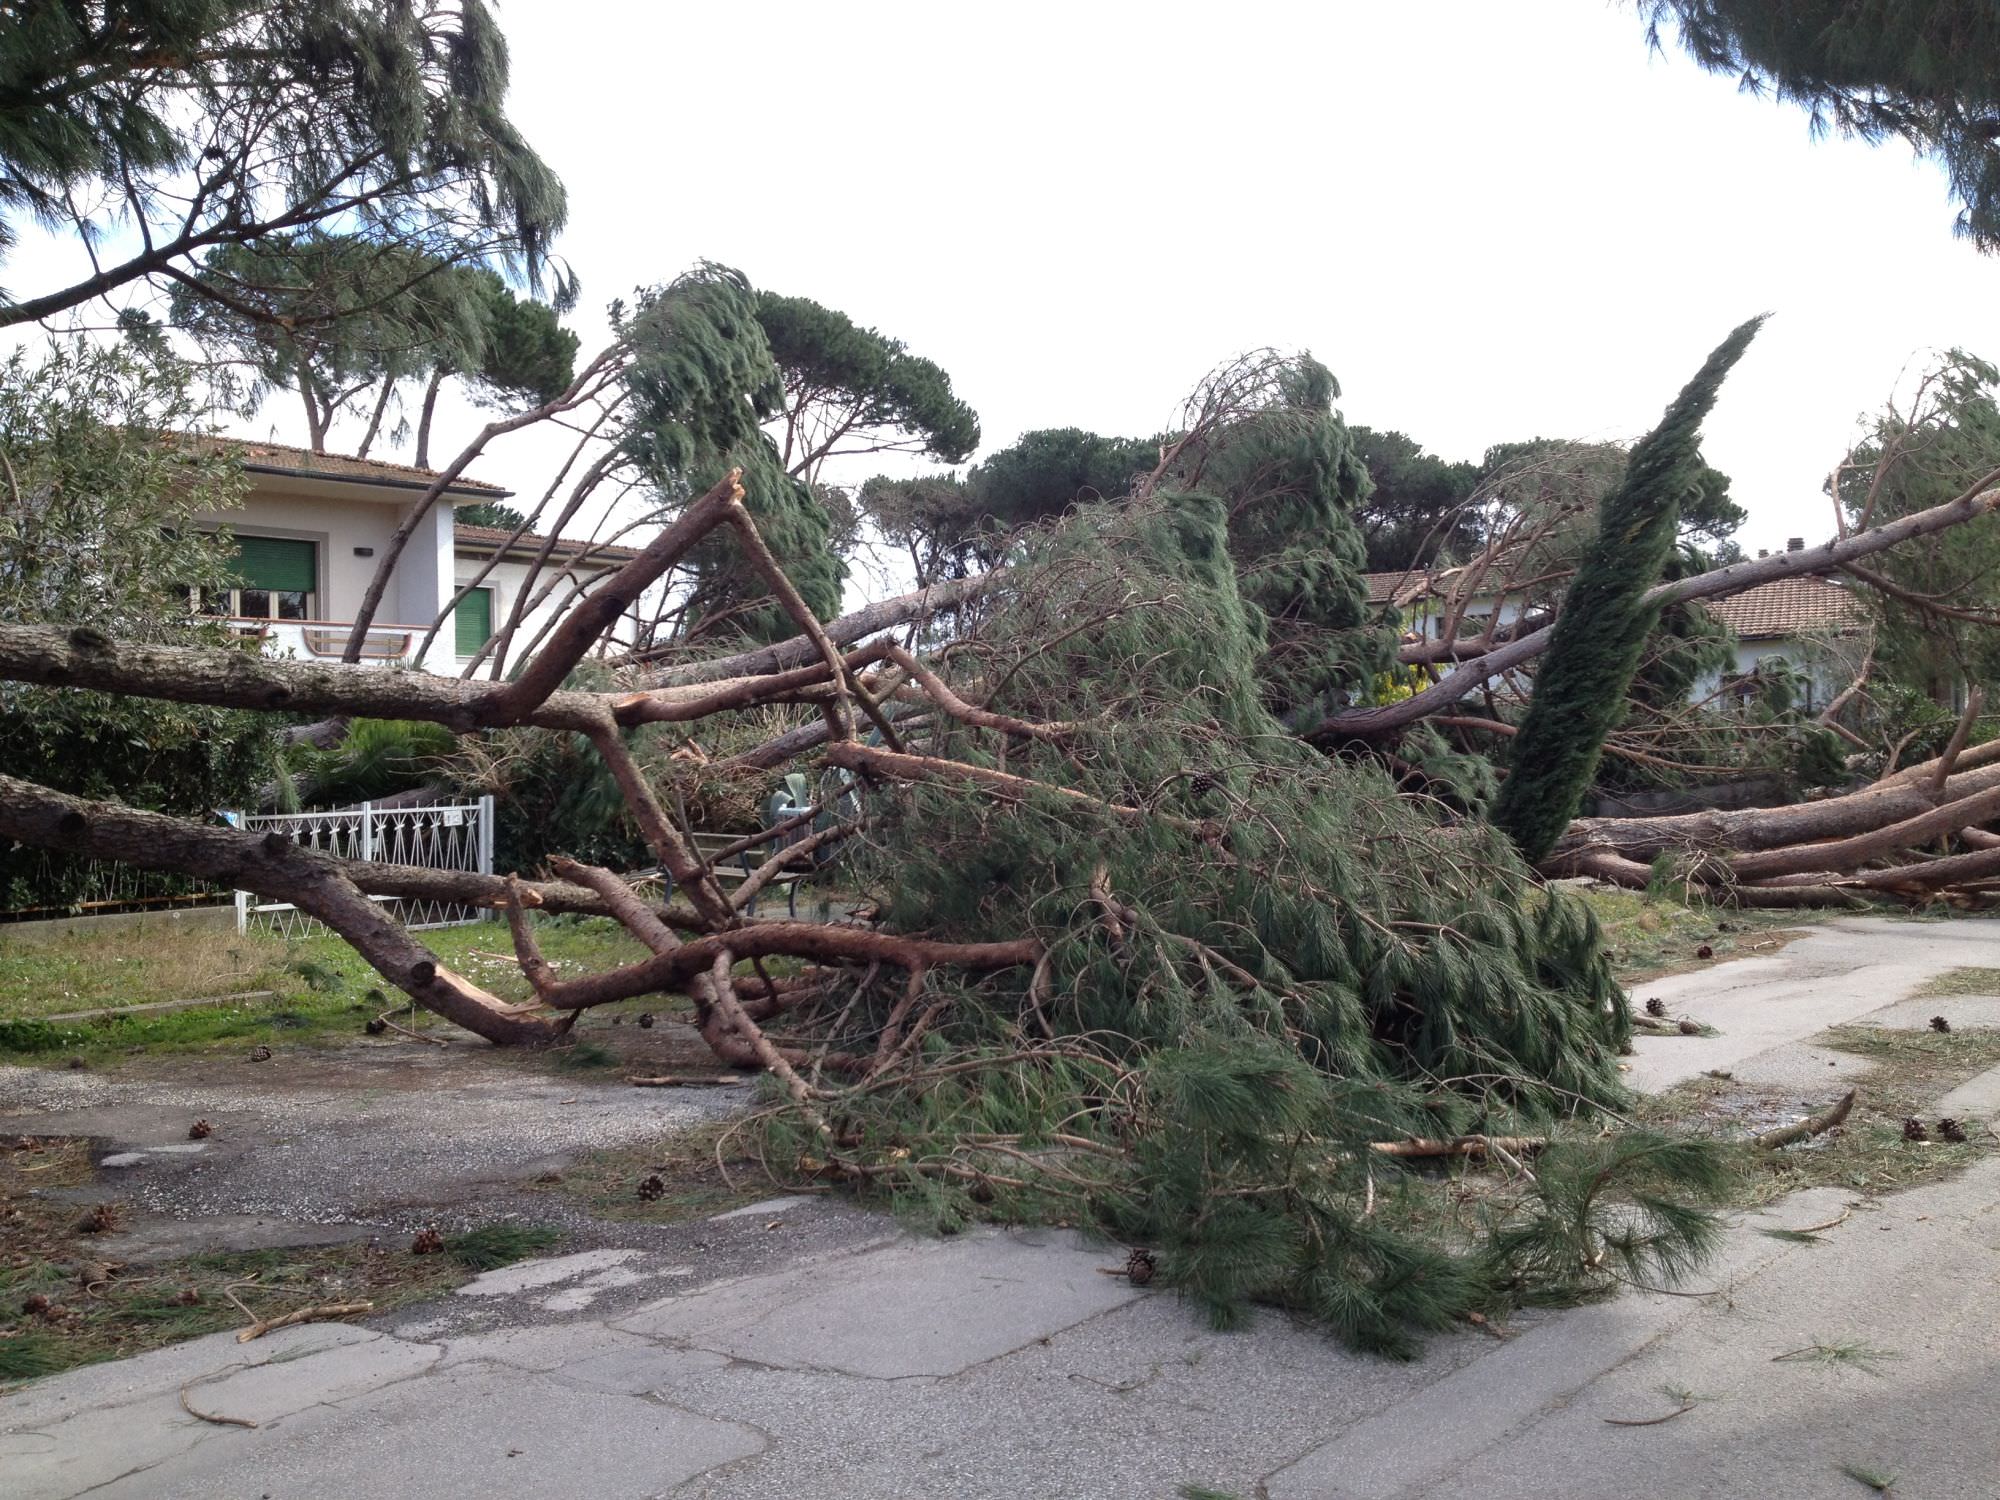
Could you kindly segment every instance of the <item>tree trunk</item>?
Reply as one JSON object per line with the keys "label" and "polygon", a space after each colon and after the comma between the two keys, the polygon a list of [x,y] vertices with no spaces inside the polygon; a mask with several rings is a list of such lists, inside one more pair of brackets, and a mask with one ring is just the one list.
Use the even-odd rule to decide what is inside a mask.
{"label": "tree trunk", "polygon": [[429,449],[434,411],[444,374],[443,369],[434,369],[428,381],[422,405],[416,438],[415,467],[429,468]]}
{"label": "tree trunk", "polygon": [[340,866],[276,833],[261,836],[228,828],[208,828],[107,803],[89,802],[0,775],[0,834],[27,843],[156,870],[174,871],[289,903],[326,924],[347,941],[383,978],[438,1015],[495,1043],[514,1044],[552,1041],[567,1029],[561,1020],[527,1007],[510,1005],[448,969],[363,894]]}

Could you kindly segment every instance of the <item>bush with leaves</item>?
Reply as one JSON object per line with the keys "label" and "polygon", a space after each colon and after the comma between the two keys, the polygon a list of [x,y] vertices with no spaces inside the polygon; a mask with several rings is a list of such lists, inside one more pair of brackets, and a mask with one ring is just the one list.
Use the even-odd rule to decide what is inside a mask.
{"label": "bush with leaves", "polygon": [[[0,618],[12,623],[44,623],[120,641],[224,642],[220,627],[190,614],[188,590],[223,586],[231,553],[226,537],[197,525],[197,517],[236,506],[244,483],[235,462],[190,440],[200,430],[188,369],[130,348],[53,344],[38,356],[17,349],[0,371]],[[0,767],[63,791],[196,816],[245,803],[276,766],[276,728],[267,716],[170,702],[0,683]],[[11,905],[61,904],[84,890],[85,865],[56,856],[0,851],[0,892]]]}

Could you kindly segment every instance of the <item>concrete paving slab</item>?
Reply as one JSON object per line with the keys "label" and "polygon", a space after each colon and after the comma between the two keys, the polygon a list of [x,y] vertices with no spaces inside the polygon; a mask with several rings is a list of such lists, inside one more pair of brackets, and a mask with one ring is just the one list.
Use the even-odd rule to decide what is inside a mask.
{"label": "concrete paving slab", "polygon": [[407,1497],[587,1497],[591,1500],[650,1500],[715,1467],[758,1453],[766,1439],[747,1425],[699,1417],[647,1399],[577,1390],[511,1369],[470,1364],[335,1407],[320,1408],[272,1429],[233,1431],[103,1491],[100,1500],[211,1500],[268,1495],[274,1500],[397,1500]]}
{"label": "concrete paving slab", "polygon": [[202,1411],[266,1424],[313,1406],[340,1402],[419,1375],[438,1362],[444,1350],[438,1345],[383,1338],[371,1341],[336,1345],[300,1357],[256,1364],[188,1386],[190,1402]]}
{"label": "concrete paving slab", "polygon": [[554,1285],[623,1264],[641,1253],[631,1249],[605,1249],[554,1257],[530,1258],[480,1275],[456,1290],[456,1295],[470,1297],[511,1297],[533,1289]]}
{"label": "concrete paving slab", "polygon": [[1996,1067],[1974,1077],[1939,1099],[1933,1107],[1939,1116],[1969,1118],[1985,1121],[2000,1120],[2000,1067]]}
{"label": "concrete paving slab", "polygon": [[1851,918],[1825,923],[1775,954],[1723,963],[1634,987],[1635,1002],[1658,997],[1672,1016],[1687,1016],[1716,1027],[1721,1034],[1710,1038],[1638,1036],[1628,1083],[1637,1090],[1655,1092],[1714,1068],[1730,1069],[1763,1052],[1857,1019],[1904,999],[1927,980],[1959,967],[2000,967],[2000,922],[1910,923],[1881,918]]}
{"label": "concrete paving slab", "polygon": [[614,1325],[627,1331],[713,1350],[765,1364],[836,1371],[882,1379],[951,1374],[1051,1335],[1128,1302],[1139,1293],[1122,1279],[1099,1273],[1112,1256],[1067,1234],[993,1234],[971,1234],[943,1242],[900,1241],[887,1247],[825,1261],[806,1272],[709,1287],[698,1297],[670,1301]]}
{"label": "concrete paving slab", "polygon": [[1954,1029],[2000,1028],[2000,995],[1931,995],[1904,999],[1883,1007],[1862,1018],[1861,1024],[1893,1028],[1926,1029],[1932,1016],[1943,1014]]}
{"label": "concrete paving slab", "polygon": [[613,1394],[634,1395],[676,1392],[726,1366],[731,1362],[727,1355],[642,1343],[568,1363],[552,1372],[552,1379],[576,1388]]}
{"label": "concrete paving slab", "polygon": [[450,1339],[444,1344],[439,1370],[474,1361],[508,1366],[526,1371],[547,1372],[572,1363],[629,1348],[638,1349],[653,1347],[649,1342],[590,1321],[574,1321],[559,1324],[504,1328]]}
{"label": "concrete paving slab", "polygon": [[160,1464],[195,1447],[217,1429],[185,1413],[176,1394],[154,1394],[119,1407],[115,1421],[93,1413],[51,1428],[0,1433],[0,1489],[12,1500],[67,1500]]}
{"label": "concrete paving slab", "polygon": [[103,1413],[233,1368],[301,1358],[320,1352],[371,1344],[384,1338],[378,1331],[337,1323],[323,1323],[278,1330],[248,1344],[238,1344],[233,1332],[217,1333],[122,1360],[84,1367],[42,1380],[0,1400],[0,1432],[10,1432],[60,1422],[79,1412]]}

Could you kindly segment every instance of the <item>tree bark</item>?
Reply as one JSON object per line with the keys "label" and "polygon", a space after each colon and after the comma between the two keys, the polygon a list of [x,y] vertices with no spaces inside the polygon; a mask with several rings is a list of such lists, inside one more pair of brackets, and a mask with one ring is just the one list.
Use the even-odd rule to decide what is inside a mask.
{"label": "tree bark", "polygon": [[380,910],[349,877],[343,866],[274,833],[261,836],[228,828],[209,828],[158,815],[70,797],[0,774],[0,834],[24,843],[152,869],[179,872],[292,904],[336,931],[385,979],[428,1010],[497,1044],[550,1042],[565,1029],[561,1018],[504,1002],[449,969]]}

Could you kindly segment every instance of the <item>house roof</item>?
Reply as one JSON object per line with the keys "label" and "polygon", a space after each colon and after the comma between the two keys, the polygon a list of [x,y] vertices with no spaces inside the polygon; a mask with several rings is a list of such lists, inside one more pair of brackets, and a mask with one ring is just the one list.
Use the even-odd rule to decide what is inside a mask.
{"label": "house roof", "polygon": [[[622,563],[638,556],[638,548],[567,538],[559,538],[551,555],[554,560],[567,561],[580,558],[591,562]],[[460,522],[455,525],[455,543],[458,550],[491,553],[499,551],[512,535],[511,529],[481,526]],[[537,552],[548,538],[530,531],[517,539],[506,550],[512,554],[527,554]]]}
{"label": "house roof", "polygon": [[1858,627],[1865,618],[1865,607],[1848,589],[1819,576],[1801,575],[1758,585],[1735,595],[1704,601],[1704,607],[1743,640],[1764,640],[1785,638],[1818,631],[1840,631]]}
{"label": "house roof", "polygon": [[1368,603],[1377,606],[1405,603],[1432,591],[1432,580],[1427,573],[1417,570],[1362,574],[1368,589]]}
{"label": "house roof", "polygon": [[[352,482],[423,491],[439,477],[435,470],[381,460],[357,458],[340,454],[320,453],[292,445],[218,437],[212,440],[240,454],[245,469],[251,472]],[[444,492],[449,495],[471,495],[486,499],[506,497],[513,493],[505,488],[460,476]]]}

